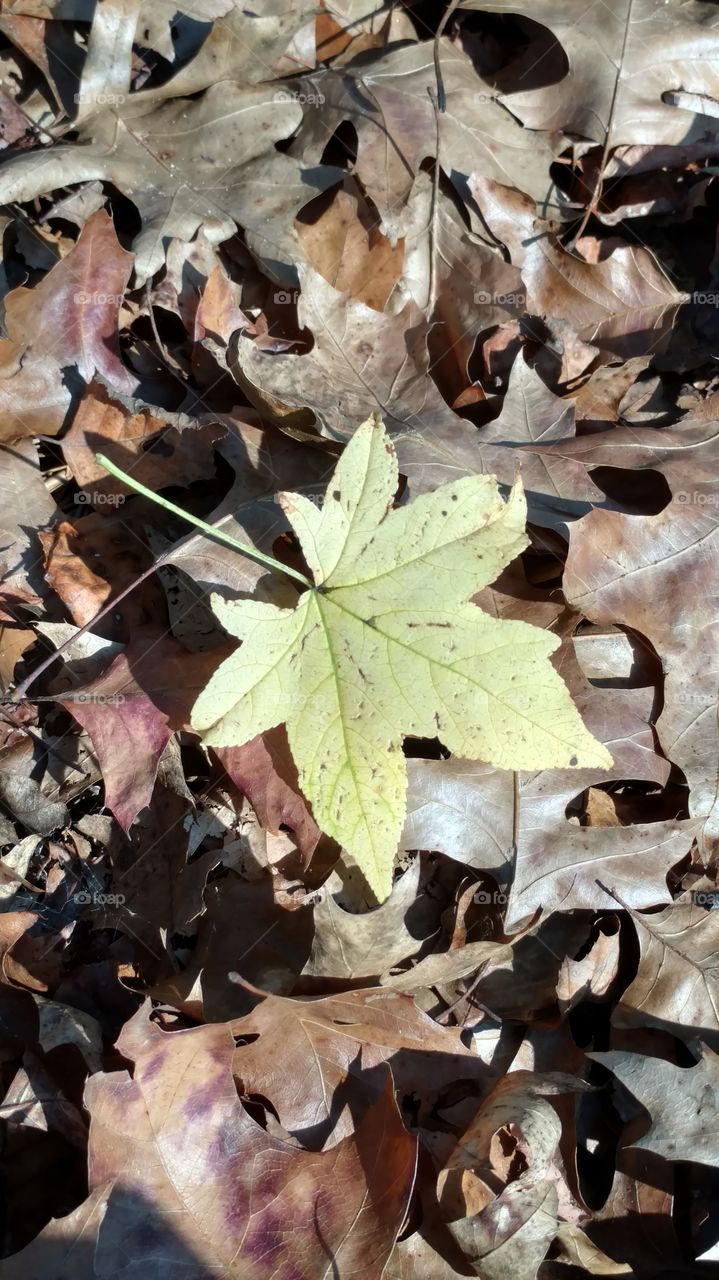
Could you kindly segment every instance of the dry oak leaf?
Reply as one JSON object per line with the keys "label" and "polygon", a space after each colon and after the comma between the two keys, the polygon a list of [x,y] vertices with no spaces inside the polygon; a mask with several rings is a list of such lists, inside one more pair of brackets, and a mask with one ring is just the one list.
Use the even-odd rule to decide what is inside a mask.
{"label": "dry oak leaf", "polygon": [[690,787],[689,812],[704,823],[703,837],[707,854],[719,833],[718,721],[719,673],[715,660],[717,641],[717,583],[719,579],[719,530],[715,506],[698,500],[706,494],[692,483],[691,491],[678,493],[673,502],[657,515],[645,517],[595,510],[572,526],[563,589],[568,601],[595,623],[619,624],[640,633],[652,643],[662,662],[665,677],[664,707],[656,725],[666,757],[683,770]]}
{"label": "dry oak leaf", "polygon": [[705,910],[701,904],[682,897],[660,913],[645,915],[632,911],[640,948],[639,967],[635,978],[624,993],[612,1017],[616,1025],[630,1027],[650,1025],[664,1028],[681,1037],[719,1032],[719,912]]}
{"label": "dry oak leaf", "polygon": [[319,509],[300,494],[281,494],[282,505],[299,539],[315,581],[290,610],[257,600],[227,602],[214,595],[213,608],[225,628],[244,642],[240,650],[221,665],[194,706],[192,724],[211,746],[236,746],[284,720],[300,783],[320,828],[344,845],[380,900],[390,893],[394,858],[404,818],[407,777],[401,735],[438,736],[454,755],[485,758],[499,768],[611,767],[611,755],[585,729],[564,684],[547,660],[560,641],[526,622],[495,620],[468,601],[526,546],[526,504],[518,482],[505,505],[494,477],[466,476],[397,510],[391,510],[398,479],[397,458],[382,423],[368,418],[347,444]]}
{"label": "dry oak leaf", "polygon": [[690,296],[676,288],[650,252],[643,247],[619,246],[601,263],[589,263],[568,252],[550,236],[536,236],[527,246],[521,273],[530,299],[527,307],[551,320],[565,322],[582,342],[594,344],[604,351],[624,357],[643,355],[648,348],[654,350],[670,331],[676,311]]}
{"label": "dry oak leaf", "polygon": [[[500,101],[531,130],[559,129],[607,144],[607,149],[627,144],[679,146],[698,141],[711,148],[716,102],[719,92],[719,35],[715,5],[704,3],[686,4],[681,0],[666,0],[659,6],[652,0],[607,0],[578,12],[575,0],[541,0],[530,8],[533,23],[546,24],[566,55],[570,67],[559,83],[501,95]],[[527,16],[527,10],[515,0],[462,0],[461,8]],[[531,67],[554,50],[543,41],[527,51]]]}
{"label": "dry oak leaf", "polygon": [[[716,409],[710,410],[710,421],[692,413],[672,426],[656,428],[649,426],[612,426],[607,430],[590,432],[570,439],[568,435],[562,440],[546,437],[538,441],[531,452],[551,469],[557,463],[581,464],[590,476],[594,468],[603,466],[633,470],[651,470],[660,472],[680,502],[711,508],[715,507],[716,478],[719,467],[719,432],[716,428]],[[606,384],[599,383],[592,397],[587,388],[592,386],[593,379],[584,389],[584,408],[593,412],[605,410],[609,400]],[[609,373],[605,368],[597,373]]]}
{"label": "dry oak leaf", "polygon": [[69,184],[100,179],[114,184],[134,201],[144,224],[134,243],[136,284],[140,285],[164,264],[166,238],[174,236],[189,240],[200,226],[209,225],[216,243],[235,233],[234,204],[244,202],[242,168],[292,133],[301,120],[301,106],[288,96],[281,101],[270,86],[244,88],[232,82],[215,83],[196,100],[181,98],[156,106],[131,93],[120,111],[114,108],[95,116],[79,129],[82,145],[64,144],[20,155],[5,166],[0,181],[0,198],[3,202],[26,201]]}
{"label": "dry oak leaf", "polygon": [[[192,95],[219,81],[232,81],[245,85],[271,79],[278,71],[277,66],[296,32],[316,10],[316,5],[309,0],[251,7],[239,6],[232,0],[183,0],[181,13],[198,23],[211,23],[200,49],[167,81],[153,89],[142,90],[140,97],[144,100],[160,102],[166,98]],[[139,21],[143,45],[173,62],[176,57],[173,28],[177,13],[176,0],[142,0]]]}
{"label": "dry oak leaf", "polygon": [[[581,459],[574,461],[572,450],[576,444],[574,403],[555,396],[521,354],[513,364],[505,399],[499,416],[478,430],[469,422],[458,417],[438,430],[432,418],[432,430],[420,431],[415,427],[394,437],[400,468],[413,495],[430,490],[446,479],[481,472],[495,475],[502,484],[511,484],[519,460],[531,523],[549,527],[559,524],[586,512],[590,504],[603,504],[606,495],[593,484]],[[568,442],[567,456],[550,454],[551,441]]]}
{"label": "dry oak leaf", "polygon": [[399,1094],[437,1092],[461,1078],[493,1081],[492,1075],[466,1049],[456,1028],[441,1028],[406,995],[369,988],[320,999],[302,1000],[270,994],[244,1017],[230,1024],[238,1046],[232,1068],[247,1092],[264,1096],[272,1104],[284,1128],[309,1149],[331,1148],[352,1132],[357,1120],[383,1090],[383,1074],[376,1071],[379,1064],[389,1062]]}
{"label": "dry oak leaf", "polygon": [[329,135],[348,120],[357,133],[356,175],[382,216],[381,230],[393,240],[407,231],[406,205],[418,170],[426,157],[438,155],[441,165],[463,196],[464,178],[473,169],[507,185],[520,186],[538,200],[545,200],[552,185],[548,170],[555,156],[548,136],[528,131],[487,92],[469,56],[447,39],[440,40],[438,52],[446,96],[446,110],[436,116],[432,95],[436,95],[435,44],[429,40],[393,49],[364,66],[353,66],[339,74],[332,68],[303,78],[297,85],[306,101],[317,97],[323,108],[308,107],[292,150],[306,162],[320,163]]}
{"label": "dry oak leaf", "polygon": [[521,773],[519,781],[519,818],[513,868],[511,864],[513,799],[511,775],[478,762],[413,760],[409,766],[408,815],[402,838],[402,848],[436,849],[477,869],[489,871],[502,883],[513,878],[504,927],[509,930],[541,906],[545,911],[611,907],[612,900],[598,882],[617,888],[631,905],[645,908],[667,900],[666,874],[690,849],[697,824],[678,820],[635,824],[625,827],[579,827],[566,820],[567,806],[588,787],[628,779],[643,779],[664,785],[669,775],[669,764],[655,752],[650,720],[653,691],[595,688],[581,677],[570,654],[562,653],[562,673],[586,723],[614,756],[610,767]]}
{"label": "dry oak leaf", "polygon": [[430,359],[427,347],[429,324],[420,308],[410,299],[397,315],[383,314],[335,289],[313,267],[298,265],[301,290],[297,306],[299,324],[311,330],[315,344],[307,354],[270,353],[260,345],[245,338],[239,340],[231,370],[251,399],[270,397],[286,406],[313,409],[325,436],[345,440],[354,423],[379,410],[391,432],[424,428],[438,433],[464,423],[447,405],[429,374]]}
{"label": "dry oak leaf", "polygon": [[416,859],[400,877],[395,880],[389,897],[380,905],[371,910],[353,911],[345,909],[326,886],[320,900],[313,908],[313,933],[310,953],[302,971],[303,975],[311,978],[351,980],[376,978],[378,974],[401,963],[418,952],[439,926],[439,910],[422,885],[420,860]]}
{"label": "dry oak leaf", "polygon": [[703,1044],[701,1061],[691,1068],[681,1067],[662,1059],[624,1051],[590,1052],[587,1056],[609,1068],[626,1089],[642,1104],[651,1115],[652,1125],[646,1134],[633,1142],[632,1146],[652,1151],[668,1160],[697,1162],[714,1167],[719,1166],[719,1142],[717,1138],[716,1117],[719,1100],[719,1056]]}

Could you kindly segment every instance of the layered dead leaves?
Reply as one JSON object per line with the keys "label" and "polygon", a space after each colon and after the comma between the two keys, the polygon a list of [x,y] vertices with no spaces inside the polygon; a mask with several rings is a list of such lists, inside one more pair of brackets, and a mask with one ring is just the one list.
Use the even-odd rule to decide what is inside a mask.
{"label": "layered dead leaves", "polygon": [[[573,3],[460,0],[438,33],[442,6],[290,1],[253,8],[228,0],[100,0],[94,5],[15,0],[0,15],[1,202],[0,513],[0,766],[0,1048],[3,1066],[3,1276],[147,1276],[237,1277],[540,1280],[601,1275],[709,1275],[719,1256],[716,1208],[719,897],[716,876],[718,770],[717,553],[719,387],[715,381],[719,22],[714,4],[620,0],[581,13]],[[526,620],[561,637],[556,663],[591,732],[609,748],[614,767],[514,775],[450,757],[438,741],[408,741],[409,803],[392,896],[378,908],[341,850],[317,829],[280,726],[243,747],[206,752],[190,729],[193,702],[232,647],[209,608],[209,592],[293,604],[292,584],[159,511],[99,468],[97,450],[150,487],[296,569],[304,568],[276,493],[291,489],[319,502],[342,447],[360,422],[378,410],[393,436],[406,500],[465,474],[523,475],[532,545],[476,602],[495,618]]]}

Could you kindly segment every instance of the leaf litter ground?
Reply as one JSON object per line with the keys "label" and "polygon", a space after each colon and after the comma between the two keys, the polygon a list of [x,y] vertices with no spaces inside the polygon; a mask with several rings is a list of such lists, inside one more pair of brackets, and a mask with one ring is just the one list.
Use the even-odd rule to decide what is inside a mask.
{"label": "leaf litter ground", "polygon": [[[719,382],[716,375],[719,19],[714,4],[617,0],[580,14],[573,3],[273,3],[255,11],[230,0],[102,0],[84,6],[16,0],[0,14],[2,142],[0,644],[0,915],[3,1171],[2,1276],[289,1277],[552,1280],[582,1276],[713,1276],[719,1267],[716,1125],[719,1037],[717,550]],[[396,629],[401,607],[442,612],[474,663],[487,635],[510,637],[486,698],[523,667],[519,638],[531,636],[556,702],[542,730],[561,737],[569,711],[580,737],[563,758],[511,755],[520,735],[462,695],[462,721],[424,696],[447,635],[412,661],[378,664],[378,615]],[[317,696],[327,649],[313,648],[310,612],[331,614],[334,595],[346,606],[329,638],[352,658],[345,675],[370,788],[360,825],[330,707]],[[292,675],[249,705],[244,688],[258,618],[303,629]],[[277,573],[135,492],[117,470],[287,570]],[[437,528],[455,493],[469,522],[438,551]],[[268,665],[273,637],[257,626],[254,660]],[[348,520],[347,481],[363,491],[360,522]]]}

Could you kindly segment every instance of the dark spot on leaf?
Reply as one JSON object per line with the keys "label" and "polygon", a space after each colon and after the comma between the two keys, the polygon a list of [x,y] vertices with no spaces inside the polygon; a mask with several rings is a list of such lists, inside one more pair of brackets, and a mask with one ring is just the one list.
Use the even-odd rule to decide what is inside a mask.
{"label": "dark spot on leaf", "polygon": [[341,499],[341,493],[339,489],[332,491],[332,498],[339,502]]}
{"label": "dark spot on leaf", "polygon": [[569,763],[571,768],[572,767],[577,765],[577,756],[573,755],[570,759]]}

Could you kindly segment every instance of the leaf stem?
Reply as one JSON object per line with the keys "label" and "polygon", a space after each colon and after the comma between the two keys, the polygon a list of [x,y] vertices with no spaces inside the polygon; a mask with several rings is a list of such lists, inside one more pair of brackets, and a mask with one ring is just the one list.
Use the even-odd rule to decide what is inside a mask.
{"label": "leaf stem", "polygon": [[101,453],[96,453],[96,460],[107,472],[123,482],[131,489],[201,530],[209,536],[223,542],[245,556],[291,577],[307,588],[312,588],[312,583],[301,573],[253,547],[244,544],[212,525],[200,519],[151,490],[117,466]]}
{"label": "leaf stem", "polygon": [[170,550],[164,553],[117,595],[110,598],[102,608],[86,623],[55,649],[31,672],[22,681],[9,695],[9,702],[19,702],[25,699],[30,685],[53,664],[70,645],[91,631],[95,625],[115,609],[117,605],[137,587],[149,578],[158,568],[163,567],[169,560]]}

